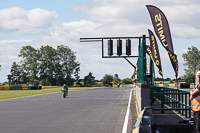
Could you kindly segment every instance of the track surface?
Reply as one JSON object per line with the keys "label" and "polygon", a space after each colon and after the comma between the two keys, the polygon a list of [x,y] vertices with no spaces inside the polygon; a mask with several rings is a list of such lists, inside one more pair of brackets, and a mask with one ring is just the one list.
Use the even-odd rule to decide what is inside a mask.
{"label": "track surface", "polygon": [[22,98],[16,99],[4,100],[0,100],[0,132],[3,133],[121,133],[122,131],[124,121],[128,104],[130,91],[133,87],[124,87],[116,88],[97,88],[88,90],[70,91],[68,97],[64,99],[60,93],[55,93]]}

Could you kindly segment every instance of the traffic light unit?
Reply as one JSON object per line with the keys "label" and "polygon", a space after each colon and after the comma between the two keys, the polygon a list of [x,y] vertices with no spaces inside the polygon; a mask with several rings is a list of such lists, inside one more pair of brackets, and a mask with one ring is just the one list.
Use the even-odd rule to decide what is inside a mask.
{"label": "traffic light unit", "polygon": [[113,40],[109,39],[111,40],[108,40],[108,55],[111,56],[113,55]]}
{"label": "traffic light unit", "polygon": [[[111,40],[108,40],[108,55],[111,56],[113,55],[113,40],[109,39]],[[117,40],[117,55],[120,56],[122,55],[122,40],[118,39],[120,40]],[[126,55],[130,56],[131,54],[131,40],[129,39],[127,40],[126,41]]]}
{"label": "traffic light unit", "polygon": [[127,40],[126,41],[126,55],[129,55],[127,56],[131,55],[131,40],[129,39]]}
{"label": "traffic light unit", "polygon": [[120,55],[118,56],[122,55],[122,40],[117,40],[117,55]]}

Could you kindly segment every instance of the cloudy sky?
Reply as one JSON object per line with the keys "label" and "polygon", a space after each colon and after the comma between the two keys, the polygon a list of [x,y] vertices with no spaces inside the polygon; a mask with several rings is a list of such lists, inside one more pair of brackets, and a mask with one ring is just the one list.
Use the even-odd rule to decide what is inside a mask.
{"label": "cloudy sky", "polygon": [[[154,31],[149,14],[145,5],[154,5],[161,9],[167,17],[170,27],[175,54],[177,54],[179,62],[179,76],[184,75],[184,70],[182,54],[186,52],[189,47],[194,46],[198,48],[200,47],[200,16],[200,0],[144,0],[55,0],[0,0],[0,64],[2,65],[0,73],[0,82],[6,81],[13,62],[18,62],[21,60],[18,56],[20,48],[23,46],[29,45],[36,48],[47,45],[51,46],[55,48],[61,44],[69,46],[76,53],[77,61],[81,63],[80,77],[82,78],[92,72],[96,79],[101,79],[106,74],[118,74],[120,78],[129,78],[132,76],[134,69],[126,60],[122,58],[106,59],[101,57],[101,42],[85,43],[80,43],[80,38],[85,37],[100,37],[137,36],[148,35],[148,29]],[[160,51],[164,78],[168,77],[175,78],[175,74],[169,59],[167,52],[159,42],[158,43]],[[137,51],[138,42],[132,42],[132,53],[137,55]],[[128,58],[135,65],[138,58]],[[156,67],[156,77],[160,77],[157,72],[158,70]]]}

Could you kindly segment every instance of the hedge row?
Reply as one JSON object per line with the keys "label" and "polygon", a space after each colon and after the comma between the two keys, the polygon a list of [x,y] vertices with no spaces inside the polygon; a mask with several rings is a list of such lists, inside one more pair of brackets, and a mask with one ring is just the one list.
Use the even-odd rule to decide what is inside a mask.
{"label": "hedge row", "polygon": [[42,86],[34,87],[36,86],[0,86],[0,90],[41,90],[42,88]]}

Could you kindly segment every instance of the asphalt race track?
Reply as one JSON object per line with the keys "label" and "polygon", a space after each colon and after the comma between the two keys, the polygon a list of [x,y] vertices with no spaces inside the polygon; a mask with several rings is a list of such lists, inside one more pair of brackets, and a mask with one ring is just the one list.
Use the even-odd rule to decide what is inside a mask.
{"label": "asphalt race track", "polygon": [[26,97],[16,99],[4,100],[0,100],[0,133],[121,133],[123,126],[130,94],[132,87],[108,88],[98,88],[86,90],[72,91],[69,92],[69,96],[63,99],[61,93],[56,93]]}

